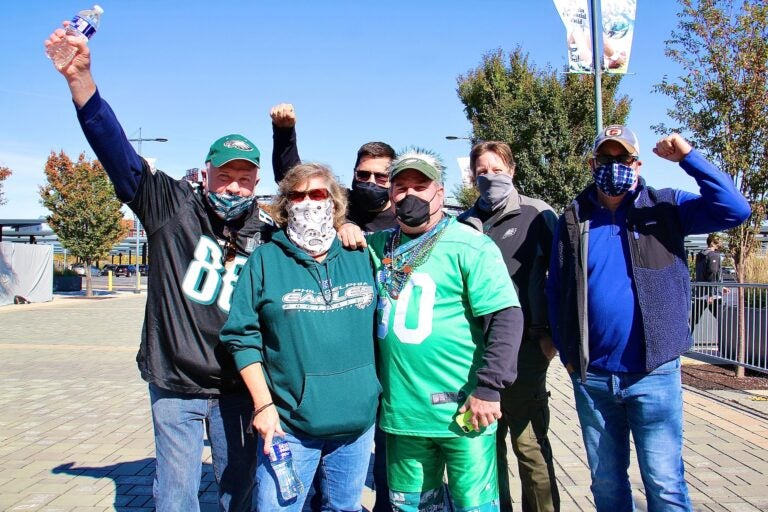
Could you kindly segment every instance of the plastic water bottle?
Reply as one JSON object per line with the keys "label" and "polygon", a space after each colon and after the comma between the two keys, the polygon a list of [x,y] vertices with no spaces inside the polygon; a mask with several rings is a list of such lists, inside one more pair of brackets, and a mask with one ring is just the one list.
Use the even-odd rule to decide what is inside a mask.
{"label": "plastic water bottle", "polygon": [[269,456],[270,463],[276,475],[279,486],[279,490],[283,500],[288,501],[297,497],[303,490],[303,486],[292,465],[292,455],[288,443],[281,437],[274,436],[273,438]]}
{"label": "plastic water bottle", "polygon": [[[66,29],[66,35],[89,39],[94,35],[99,26],[100,18],[104,11],[99,5],[94,5],[92,9],[80,11],[77,15],[72,18],[71,22]],[[68,65],[77,53],[77,47],[70,45],[65,39],[49,47],[46,53],[50,59],[52,59],[57,69],[61,69]]]}

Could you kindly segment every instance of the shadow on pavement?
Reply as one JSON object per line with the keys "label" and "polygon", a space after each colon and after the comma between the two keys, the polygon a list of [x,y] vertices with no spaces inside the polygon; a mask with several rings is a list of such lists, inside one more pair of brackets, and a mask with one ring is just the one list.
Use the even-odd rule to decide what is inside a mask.
{"label": "shadow on pavement", "polygon": [[[62,464],[52,469],[52,474],[62,474],[99,479],[108,478],[113,480],[115,488],[114,508],[118,512],[126,512],[135,510],[139,508],[154,508],[154,502],[152,496],[152,488],[154,476],[155,458],[145,458],[134,461],[124,462],[103,466],[77,466],[72,462]],[[202,510],[216,510],[217,493],[216,484],[215,485],[212,465],[208,463],[202,463],[202,474],[200,490],[198,494]]]}

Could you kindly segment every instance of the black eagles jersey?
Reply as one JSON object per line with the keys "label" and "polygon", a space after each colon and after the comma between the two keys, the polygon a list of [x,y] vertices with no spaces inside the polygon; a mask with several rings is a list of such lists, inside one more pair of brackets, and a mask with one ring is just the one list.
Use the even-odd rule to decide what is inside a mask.
{"label": "black eagles jersey", "polygon": [[243,384],[231,357],[219,342],[219,331],[227,317],[233,290],[239,274],[249,254],[259,245],[269,240],[275,228],[272,219],[254,203],[252,209],[238,220],[225,224],[212,214],[201,192],[196,190],[187,182],[174,179],[159,171],[150,171],[146,164],[135,197],[128,205],[137,213],[147,233],[151,257],[145,320],[137,361],[143,379],[162,388],[184,393],[219,394],[241,389]]}

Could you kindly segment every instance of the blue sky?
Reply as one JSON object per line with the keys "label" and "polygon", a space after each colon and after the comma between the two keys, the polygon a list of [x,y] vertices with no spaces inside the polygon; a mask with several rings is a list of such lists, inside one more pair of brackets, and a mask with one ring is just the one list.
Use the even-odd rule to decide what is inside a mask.
{"label": "blue sky", "polygon": [[[165,137],[168,143],[144,142],[141,153],[157,159],[156,167],[178,178],[189,168],[202,166],[210,142],[227,133],[243,133],[262,149],[261,194],[275,191],[270,160],[272,146],[269,107],[280,102],[294,102],[298,116],[299,150],[304,160],[328,163],[346,184],[350,184],[357,147],[370,140],[384,140],[397,149],[414,144],[440,152],[448,166],[448,191],[461,180],[456,158],[468,155],[468,140],[446,141],[445,135],[469,136],[471,129],[456,93],[457,77],[478,65],[484,53],[500,48],[510,50],[521,44],[536,65],[562,68],[566,61],[565,29],[551,0],[461,1],[298,1],[102,0],[104,12],[99,32],[92,39],[93,73],[103,97],[110,102],[129,137],[137,137],[140,126],[144,138]],[[44,55],[43,40],[65,19],[89,5],[81,0],[31,0],[5,3],[3,11],[5,21],[0,40],[6,50],[0,88],[0,106],[4,115],[0,128],[0,163],[15,172],[3,185],[8,203],[0,207],[0,218],[34,218],[48,214],[39,203],[37,189],[44,181],[44,163],[50,152],[63,150],[74,158],[81,152],[94,156],[80,130],[65,82]],[[658,136],[649,127],[664,120],[671,101],[650,89],[667,74],[674,77],[682,71],[663,54],[664,43],[676,25],[677,2],[652,0],[639,2],[629,72],[620,91],[633,99],[628,123],[640,137],[644,176],[656,187],[670,186],[696,191],[696,184],[676,166],[653,155],[650,150]]]}

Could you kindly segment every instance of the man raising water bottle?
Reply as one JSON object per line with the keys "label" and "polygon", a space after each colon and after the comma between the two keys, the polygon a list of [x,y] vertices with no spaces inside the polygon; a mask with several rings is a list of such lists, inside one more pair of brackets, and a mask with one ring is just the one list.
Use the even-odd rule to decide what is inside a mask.
{"label": "man raising water bottle", "polygon": [[91,54],[85,38],[65,36],[65,29],[58,29],[44,42],[47,49],[65,40],[77,50],[73,59],[58,70],[67,81],[84,135],[113,183],[117,197],[133,210],[146,228],[153,254],[152,271],[149,276],[146,312],[137,362],[143,379],[148,382],[155,438],[156,468],[153,490],[157,511],[199,511],[198,499],[204,431],[208,433],[219,494],[220,511],[250,511],[256,460],[256,437],[247,433],[254,407],[231,357],[219,343],[218,333],[228,314],[233,287],[249,253],[272,236],[273,224],[269,216],[256,205],[254,192],[259,179],[260,152],[253,143],[241,135],[227,135],[216,140],[209,149],[200,190],[153,169],[134,151],[110,106],[101,98],[90,70]]}

